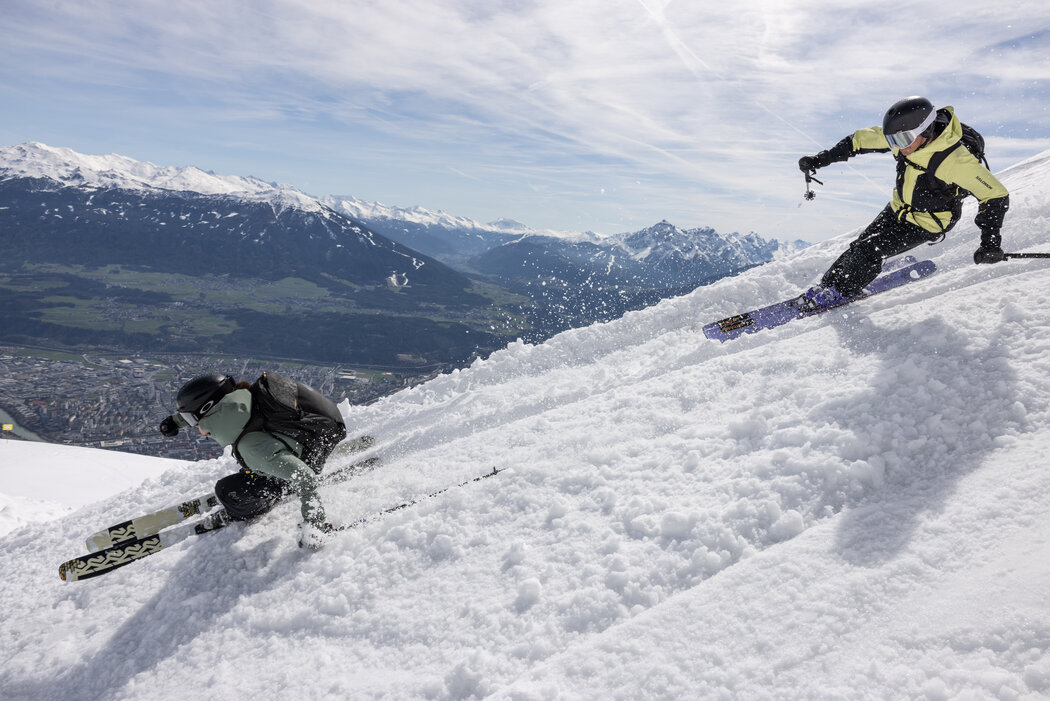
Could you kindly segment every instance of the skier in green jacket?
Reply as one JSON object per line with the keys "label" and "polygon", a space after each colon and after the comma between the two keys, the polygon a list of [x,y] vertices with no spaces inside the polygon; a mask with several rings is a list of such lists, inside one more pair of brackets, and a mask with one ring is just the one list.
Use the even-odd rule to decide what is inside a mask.
{"label": "skier in green jacket", "polygon": [[897,161],[897,179],[890,203],[824,274],[819,287],[811,288],[805,295],[819,305],[832,305],[847,297],[855,296],[880,273],[883,261],[925,243],[937,243],[960,219],[962,199],[972,194],[980,201],[975,222],[981,230],[980,246],[973,255],[975,263],[996,263],[1004,260],[1000,230],[1009,205],[1009,196],[1005,187],[962,143],[964,130],[952,107],[937,109],[924,97],[909,97],[897,102],[886,112],[882,126],[862,129],[843,139],[832,148],[798,160],[800,169],[808,175],[832,163],[844,161],[858,154],[891,152]]}
{"label": "skier in green jacket", "polygon": [[302,446],[287,436],[279,436],[263,431],[243,432],[252,414],[252,396],[247,381],[237,384],[229,376],[215,374],[198,377],[185,384],[177,395],[178,411],[164,419],[160,425],[160,432],[169,437],[177,435],[180,428],[195,426],[223,447],[235,445],[235,455],[242,466],[242,471],[223,478],[216,483],[215,494],[233,520],[249,519],[267,512],[281,497],[293,492],[298,494],[301,503],[300,546],[315,549],[321,546],[325,534],[332,531],[317,491],[316,473],[302,458]]}

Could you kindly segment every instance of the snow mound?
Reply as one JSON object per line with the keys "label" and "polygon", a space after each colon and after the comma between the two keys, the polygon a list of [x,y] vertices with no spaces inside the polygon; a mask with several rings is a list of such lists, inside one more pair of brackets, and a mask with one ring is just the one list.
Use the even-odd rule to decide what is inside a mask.
{"label": "snow mound", "polygon": [[0,440],[0,536],[30,522],[52,520],[62,514],[114,495],[127,489],[137,488],[147,479],[158,477],[166,471],[186,464],[182,461],[134,455],[112,451],[26,441]]}

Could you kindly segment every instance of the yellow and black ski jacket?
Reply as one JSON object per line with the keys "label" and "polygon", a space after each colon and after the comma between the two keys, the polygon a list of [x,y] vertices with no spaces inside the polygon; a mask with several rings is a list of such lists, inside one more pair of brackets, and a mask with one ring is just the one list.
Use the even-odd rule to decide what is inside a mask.
{"label": "yellow and black ski jacket", "polygon": [[[831,149],[818,153],[816,158],[820,167],[831,163],[844,161],[858,154],[892,152],[897,161],[897,177],[890,204],[898,219],[912,223],[934,234],[942,234],[954,226],[961,212],[961,201],[971,194],[979,200],[979,209],[974,221],[981,230],[981,245],[999,247],[1001,240],[1000,231],[1009,203],[1009,194],[1005,187],[969,150],[959,143],[962,137],[962,125],[951,106],[939,109],[936,124],[938,131],[933,139],[908,157],[903,156],[898,148],[890,148],[881,127],[877,126],[859,130],[842,140]],[[948,152],[933,173],[929,169],[930,164],[940,152]]]}

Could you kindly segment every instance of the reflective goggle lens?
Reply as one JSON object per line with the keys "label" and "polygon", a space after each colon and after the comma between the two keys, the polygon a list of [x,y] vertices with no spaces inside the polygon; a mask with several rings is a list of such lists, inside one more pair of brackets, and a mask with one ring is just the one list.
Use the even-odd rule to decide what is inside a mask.
{"label": "reflective goggle lens", "polygon": [[179,412],[180,416],[187,422],[189,426],[196,426],[198,423],[198,419],[190,412]]}
{"label": "reflective goggle lens", "polygon": [[888,143],[891,148],[905,149],[916,141],[936,120],[937,113],[935,109],[915,129],[905,130],[885,135]]}
{"label": "reflective goggle lens", "polygon": [[904,149],[911,145],[923,132],[915,130],[909,130],[887,135],[887,140],[891,148],[895,147],[899,149]]}

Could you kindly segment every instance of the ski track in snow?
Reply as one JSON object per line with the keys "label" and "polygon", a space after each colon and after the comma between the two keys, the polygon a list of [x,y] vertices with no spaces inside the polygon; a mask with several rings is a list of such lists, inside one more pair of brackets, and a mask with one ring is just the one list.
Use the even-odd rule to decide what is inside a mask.
{"label": "ski track in snow", "polygon": [[[155,699],[204,689],[211,698],[386,699],[668,699],[1047,698],[1050,694],[1050,531],[1045,447],[1050,436],[1050,271],[1043,260],[974,267],[970,258],[978,240],[972,200],[947,241],[912,253],[935,260],[940,270],[925,280],[833,312],[720,345],[702,337],[703,323],[785,297],[812,283],[852,237],[846,236],[609,323],[566,332],[537,347],[519,343],[474,364],[368,406],[343,406],[352,434],[371,433],[379,442],[365,454],[383,456],[381,468],[323,491],[332,520],[351,520],[504,466],[512,468],[493,478],[455,488],[337,536],[325,550],[308,556],[295,548],[296,507],[285,503],[249,527],[238,523],[97,579],[66,585],[57,578],[58,563],[83,551],[83,537],[104,526],[201,492],[236,467],[229,457],[187,465],[54,521],[20,526],[1,540],[0,686],[6,699]],[[1003,238],[1007,250],[1050,249],[1050,155],[1016,166],[1003,176],[1013,199]]]}

